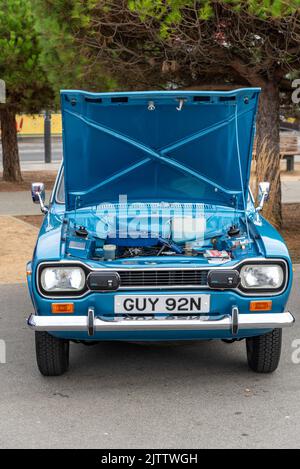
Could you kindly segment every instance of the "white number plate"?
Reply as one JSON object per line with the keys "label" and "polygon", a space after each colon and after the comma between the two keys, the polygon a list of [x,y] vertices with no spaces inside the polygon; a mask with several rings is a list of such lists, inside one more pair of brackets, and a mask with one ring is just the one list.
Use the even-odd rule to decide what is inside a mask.
{"label": "white number plate", "polygon": [[207,313],[209,312],[210,304],[210,295],[206,294],[200,295],[174,295],[170,296],[166,295],[157,295],[153,296],[139,295],[133,295],[129,296],[125,295],[116,295],[114,305],[115,313],[138,314],[150,314],[161,313],[168,314]]}

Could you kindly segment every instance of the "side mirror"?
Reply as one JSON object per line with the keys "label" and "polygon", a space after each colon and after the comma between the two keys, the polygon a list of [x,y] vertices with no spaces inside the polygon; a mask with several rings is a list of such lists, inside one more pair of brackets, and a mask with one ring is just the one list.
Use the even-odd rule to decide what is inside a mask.
{"label": "side mirror", "polygon": [[44,183],[34,182],[36,183],[32,183],[31,188],[31,194],[33,203],[38,204],[40,204],[41,211],[44,213],[48,213],[48,208],[44,205],[45,199],[45,190]]}
{"label": "side mirror", "polygon": [[256,211],[261,211],[263,208],[265,201],[267,201],[269,197],[270,189],[270,183],[268,182],[262,182],[260,183],[259,183],[258,202],[259,204],[257,208],[256,207]]}

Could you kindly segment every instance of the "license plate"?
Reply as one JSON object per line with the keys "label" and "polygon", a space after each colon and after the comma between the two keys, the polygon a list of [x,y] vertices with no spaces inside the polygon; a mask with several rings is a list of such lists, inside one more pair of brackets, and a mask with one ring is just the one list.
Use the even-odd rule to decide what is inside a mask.
{"label": "license plate", "polygon": [[173,296],[163,295],[148,296],[142,295],[133,295],[129,296],[125,295],[119,295],[115,296],[115,300],[114,307],[115,313],[132,314],[136,315],[139,314],[151,314],[162,313],[167,314],[208,313],[210,305],[210,295],[206,294],[200,295],[171,295]]}

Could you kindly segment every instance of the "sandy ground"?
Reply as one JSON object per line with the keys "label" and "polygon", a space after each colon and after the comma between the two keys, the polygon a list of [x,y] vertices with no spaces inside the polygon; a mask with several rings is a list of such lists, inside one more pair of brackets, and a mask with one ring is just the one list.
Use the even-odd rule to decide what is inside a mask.
{"label": "sandy ground", "polygon": [[6,182],[2,180],[2,172],[0,172],[0,192],[14,192],[27,190],[30,191],[31,183],[36,181],[45,183],[45,190],[52,190],[55,180],[58,171],[36,171],[32,172],[28,171],[24,171],[22,174],[23,180],[21,183]]}
{"label": "sandy ground", "polygon": [[26,222],[10,216],[0,216],[0,230],[2,234],[1,252],[0,261],[0,284],[22,283],[26,281],[26,262],[31,259],[38,232],[38,228]]}
{"label": "sandy ground", "polygon": [[22,220],[28,224],[32,225],[38,228],[40,228],[41,225],[44,217],[44,215],[19,215],[14,217],[20,220]]}

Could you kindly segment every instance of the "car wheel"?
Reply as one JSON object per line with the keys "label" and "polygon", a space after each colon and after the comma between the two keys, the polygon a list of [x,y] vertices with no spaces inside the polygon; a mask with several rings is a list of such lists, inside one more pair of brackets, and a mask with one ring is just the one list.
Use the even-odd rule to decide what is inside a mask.
{"label": "car wheel", "polygon": [[247,354],[248,364],[251,370],[260,373],[269,373],[274,372],[277,368],[280,360],[282,340],[282,329],[274,329],[274,330],[264,335],[255,337],[247,338],[246,340]]}
{"label": "car wheel", "polygon": [[69,341],[57,338],[51,335],[46,332],[35,332],[36,353],[36,357],[39,370],[43,376],[57,376],[61,375],[68,370],[69,364]]}

